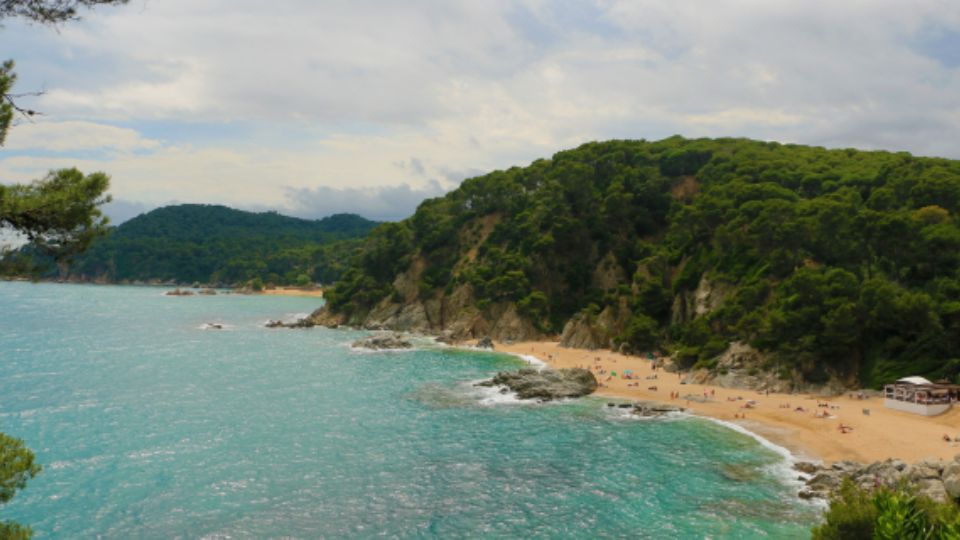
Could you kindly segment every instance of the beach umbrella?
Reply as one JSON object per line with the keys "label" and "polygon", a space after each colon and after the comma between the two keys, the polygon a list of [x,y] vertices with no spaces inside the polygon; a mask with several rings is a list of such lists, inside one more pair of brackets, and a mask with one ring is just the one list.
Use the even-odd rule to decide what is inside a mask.
{"label": "beach umbrella", "polygon": [[624,369],[623,374],[628,375],[628,374],[632,374],[634,372],[631,370],[625,370]]}

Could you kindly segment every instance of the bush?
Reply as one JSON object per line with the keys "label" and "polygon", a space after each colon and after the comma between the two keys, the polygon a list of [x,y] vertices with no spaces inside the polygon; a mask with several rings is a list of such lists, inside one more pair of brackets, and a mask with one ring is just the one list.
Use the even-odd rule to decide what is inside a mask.
{"label": "bush", "polygon": [[909,488],[903,485],[892,488],[882,488],[872,493],[859,489],[849,478],[844,480],[837,494],[833,497],[825,514],[825,522],[812,530],[812,540],[863,540],[878,539],[889,540],[930,539],[944,540],[960,538],[960,512],[954,503],[939,503],[917,495]]}

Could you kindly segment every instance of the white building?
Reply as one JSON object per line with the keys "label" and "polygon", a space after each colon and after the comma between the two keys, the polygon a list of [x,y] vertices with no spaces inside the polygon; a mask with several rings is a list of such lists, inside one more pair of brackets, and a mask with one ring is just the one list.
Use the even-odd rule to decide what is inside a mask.
{"label": "white building", "polygon": [[943,382],[935,383],[918,376],[900,378],[893,384],[885,385],[885,397],[884,404],[887,408],[927,416],[932,416],[944,413],[949,410],[960,394],[960,385],[951,384]]}

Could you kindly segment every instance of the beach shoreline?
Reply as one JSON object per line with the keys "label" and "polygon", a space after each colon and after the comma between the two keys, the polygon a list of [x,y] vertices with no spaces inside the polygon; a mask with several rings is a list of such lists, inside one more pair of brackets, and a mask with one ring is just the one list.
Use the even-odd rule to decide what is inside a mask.
{"label": "beach shoreline", "polygon": [[[914,462],[928,457],[951,459],[960,452],[960,445],[943,441],[943,435],[956,437],[960,428],[960,407],[935,417],[924,417],[885,408],[881,397],[861,399],[850,395],[827,397],[799,394],[770,393],[682,382],[685,374],[669,373],[661,369],[654,372],[651,360],[604,350],[587,350],[560,347],[558,342],[541,342],[495,343],[495,350],[523,357],[533,357],[553,368],[585,367],[592,370],[603,386],[593,395],[615,399],[654,401],[683,407],[691,414],[719,421],[728,427],[737,426],[789,451],[798,460],[831,463],[848,460],[866,463],[893,458]],[[632,372],[632,379],[621,379],[624,369]],[[840,424],[854,428],[844,433],[839,430]],[[825,418],[813,416],[822,410],[829,415]]]}
{"label": "beach shoreline", "polygon": [[305,289],[285,287],[276,287],[278,288],[266,289],[253,293],[254,294],[258,294],[278,296],[295,296],[306,297],[323,298],[323,288]]}

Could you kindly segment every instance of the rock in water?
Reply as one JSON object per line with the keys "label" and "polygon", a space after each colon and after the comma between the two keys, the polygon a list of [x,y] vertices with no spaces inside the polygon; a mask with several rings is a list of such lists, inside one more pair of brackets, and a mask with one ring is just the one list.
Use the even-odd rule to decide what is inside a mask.
{"label": "rock in water", "polygon": [[504,386],[515,392],[520,399],[533,399],[548,400],[564,398],[575,398],[590,394],[595,391],[598,385],[595,377],[589,370],[578,368],[555,370],[551,369],[539,370],[526,368],[515,372],[500,372],[491,380],[478,383],[478,386]]}
{"label": "rock in water", "polygon": [[403,336],[405,335],[398,333],[383,335],[373,335],[363,339],[355,341],[352,345],[353,347],[377,350],[390,349],[408,349],[413,347],[412,343]]}
{"label": "rock in water", "polygon": [[492,339],[489,337],[484,337],[478,341],[477,346],[478,348],[494,350],[494,345]]}

